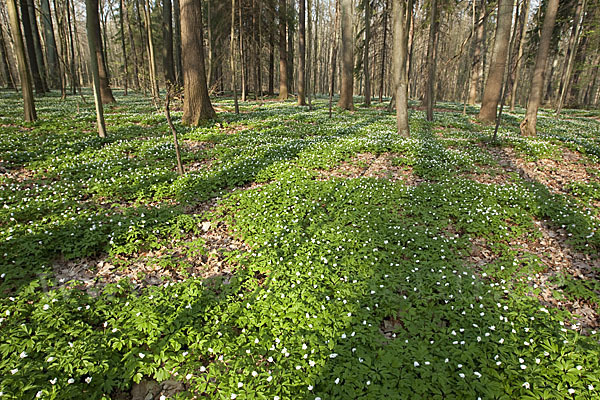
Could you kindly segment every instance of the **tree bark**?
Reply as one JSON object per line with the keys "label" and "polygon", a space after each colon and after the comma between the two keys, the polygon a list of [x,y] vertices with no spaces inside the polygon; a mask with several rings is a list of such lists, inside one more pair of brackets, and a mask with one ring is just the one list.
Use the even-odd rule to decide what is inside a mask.
{"label": "tree bark", "polygon": [[157,106],[160,98],[156,69],[156,60],[154,52],[153,39],[151,24],[151,15],[150,4],[149,0],[145,0],[144,9],[145,23],[146,27],[147,39],[147,45],[149,57],[149,69],[151,89],[152,97]]}
{"label": "tree bark", "polygon": [[284,100],[288,98],[288,62],[287,58],[286,35],[286,23],[287,19],[286,8],[286,0],[279,0],[279,41],[280,73],[279,96],[279,100]]}
{"label": "tree bark", "polygon": [[133,76],[134,86],[136,90],[140,90],[140,86],[138,64],[138,55],[136,49],[135,41],[132,28],[131,27],[131,23],[127,9],[127,6],[123,10],[125,14],[125,18],[127,23],[129,40],[132,52],[133,62]]}
{"label": "tree bark", "polygon": [[468,103],[470,105],[474,105],[477,100],[478,89],[483,79],[483,53],[482,48],[484,45],[484,33],[486,17],[486,0],[481,0],[478,5],[479,10],[478,17],[478,23],[475,32],[475,36],[473,58],[471,67],[472,71],[470,83]]}
{"label": "tree bark", "polygon": [[70,6],[69,5],[69,0],[66,0],[65,5],[67,16],[67,24],[69,37],[69,41],[70,61],[69,65],[71,81],[71,88],[72,94],[76,94],[78,85],[78,81],[76,68],[75,61],[75,46],[72,27]]}
{"label": "tree bark", "polygon": [[269,28],[269,54],[268,77],[268,94],[273,96],[274,92],[274,86],[275,64],[275,39],[274,30],[276,25],[275,20],[276,20],[275,13],[275,6],[273,0],[271,0],[270,5],[272,6],[271,11],[273,14],[272,24]]}
{"label": "tree bark", "polygon": [[520,28],[520,35],[518,52],[514,69],[511,73],[513,82],[510,100],[510,110],[514,112],[517,95],[517,91],[520,79],[520,71],[524,55],[524,50],[526,42],[526,38],[527,24],[529,17],[530,0],[524,0],[524,3],[522,7],[521,15],[519,20]]}
{"label": "tree bark", "polygon": [[365,34],[363,66],[364,82],[364,104],[369,107],[371,103],[371,89],[370,74],[369,57],[370,41],[371,13],[371,9],[370,0],[365,0]]}
{"label": "tree bark", "polygon": [[498,20],[492,60],[483,96],[482,103],[478,118],[485,122],[495,122],[496,118],[498,104],[500,100],[509,48],[514,0],[499,0],[498,11]]}
{"label": "tree bark", "polygon": [[536,136],[536,131],[537,113],[542,100],[545,68],[547,63],[548,55],[558,8],[559,0],[549,0],[544,19],[539,46],[536,56],[535,64],[525,119],[520,123],[521,134],[525,136]]}
{"label": "tree bark", "polygon": [[120,0],[119,4],[120,8],[119,16],[119,20],[121,35],[121,44],[123,57],[124,81],[124,95],[128,95],[128,84],[129,78],[128,67],[127,54],[125,42],[124,17],[124,11],[125,9],[124,4],[124,0]]}
{"label": "tree bark", "polygon": [[235,113],[239,115],[239,107],[237,93],[236,71],[235,64],[235,12],[236,8],[235,4],[235,0],[232,0],[231,5],[231,21],[230,44],[230,62],[232,82],[232,90],[234,98]]}
{"label": "tree bark", "polygon": [[0,26],[0,66],[2,70],[2,75],[6,80],[6,87],[8,88],[17,89],[16,85],[11,72],[10,63],[8,59],[8,53],[5,39],[3,30]]}
{"label": "tree bark", "polygon": [[7,0],[8,13],[13,37],[18,66],[21,82],[22,94],[24,102],[24,118],[25,122],[32,122],[37,119],[30,72],[25,52],[25,48],[18,15],[16,0]]}
{"label": "tree bark", "polygon": [[173,12],[174,16],[173,20],[174,24],[173,35],[173,53],[175,69],[176,79],[177,85],[180,86],[183,84],[182,52],[181,35],[180,12],[180,0],[173,0]]}
{"label": "tree bark", "polygon": [[350,110],[354,110],[353,99],[353,91],[354,81],[353,77],[354,55],[353,25],[352,8],[352,0],[340,0],[341,20],[341,48],[342,66],[341,77],[340,98],[338,102],[338,106],[343,109]]}
{"label": "tree bark", "polygon": [[27,55],[29,59],[29,65],[36,93],[37,94],[42,96],[45,92],[44,85],[36,56],[32,27],[30,20],[30,16],[28,8],[27,0],[21,0],[20,3],[21,13],[21,17],[23,28],[23,35],[25,40]]}
{"label": "tree bark", "polygon": [[289,3],[286,15],[288,19],[287,26],[287,65],[288,93],[294,93],[294,44],[293,40],[294,32],[293,16],[294,10],[294,0],[288,0]]}
{"label": "tree bark", "polygon": [[306,30],[305,23],[306,10],[305,8],[306,0],[299,0],[299,32],[298,41],[299,55],[298,78],[298,105],[302,106],[306,105],[305,96],[305,86],[306,88],[305,75],[306,71],[305,64],[306,61],[305,56],[306,52],[305,45]]}
{"label": "tree bark", "polygon": [[43,53],[37,20],[36,16],[34,3],[33,0],[26,0],[28,8],[31,27],[33,36],[33,40],[35,52],[35,55],[38,67],[44,90],[44,92],[49,92],[47,81],[47,72],[45,63]]}
{"label": "tree bark", "polygon": [[173,53],[173,38],[172,15],[172,7],[171,0],[163,0],[163,42],[162,51],[164,71],[166,85],[170,86],[176,83]]}
{"label": "tree bark", "polygon": [[408,99],[407,58],[407,47],[405,19],[406,11],[407,13],[405,0],[393,0],[393,72],[394,90],[396,101],[396,107],[397,129],[398,134],[407,137],[410,135],[408,120]]}
{"label": "tree bark", "polygon": [[239,14],[239,40],[238,38],[239,46],[239,50],[241,73],[240,72],[241,80],[241,101],[244,102],[246,101],[247,93],[247,82],[246,77],[247,69],[245,57],[244,40],[243,28],[242,7],[242,1],[244,0],[239,0],[239,6],[238,10]]}
{"label": "tree bark", "polygon": [[437,59],[437,40],[439,23],[437,5],[437,0],[431,0],[430,5],[430,26],[427,51],[427,59],[428,73],[426,94],[425,98],[426,108],[427,109],[426,116],[427,121],[433,121],[433,109],[435,101],[436,67]]}
{"label": "tree bark", "polygon": [[88,30],[88,35],[93,35],[94,45],[95,53],[97,60],[97,64],[99,79],[98,87],[100,91],[102,103],[104,104],[108,104],[116,102],[110,87],[106,69],[105,70],[104,56],[102,50],[102,42],[100,34],[100,26],[98,6],[98,0],[93,0],[94,2],[88,7],[87,1],[86,3],[87,13],[90,13],[90,19],[86,19],[88,24],[94,25],[87,28]]}
{"label": "tree bark", "polygon": [[100,35],[98,17],[98,0],[86,0],[86,22],[88,42],[90,50],[90,61],[93,78],[93,86],[95,106],[96,107],[97,125],[98,133],[100,137],[106,137],[106,131],[103,111],[103,107],[100,89],[100,82],[99,63],[102,59],[97,57],[99,50],[96,46],[98,45],[97,39]]}
{"label": "tree bark", "polygon": [[380,76],[379,99],[380,104],[383,100],[383,94],[385,78],[386,51],[387,41],[387,35],[388,13],[388,8],[389,0],[385,0],[385,3],[383,13],[383,36],[382,47],[381,54],[382,52],[381,61]]}
{"label": "tree bark", "polygon": [[54,32],[52,19],[50,11],[50,7],[49,0],[41,0],[41,17],[46,47],[46,57],[48,64],[48,68],[49,86],[52,88],[57,89],[61,87],[61,71],[59,62],[58,53]]}
{"label": "tree bark", "polygon": [[561,83],[560,94],[557,100],[556,113],[557,117],[559,115],[565,102],[569,87],[570,78],[572,73],[575,55],[577,51],[577,47],[579,42],[579,37],[582,23],[581,19],[581,15],[586,5],[586,0],[580,0],[578,3],[575,14],[574,23],[569,40],[566,57],[566,61],[564,65]]}
{"label": "tree bark", "polygon": [[180,17],[181,25],[184,86],[184,100],[183,123],[190,125],[196,125],[205,120],[215,118],[215,112],[210,101],[206,80],[203,31],[202,26],[198,21],[202,21],[202,4],[195,0],[183,0],[181,4]]}
{"label": "tree bark", "polygon": [[339,39],[338,35],[339,29],[339,4],[340,0],[335,0],[335,20],[334,25],[331,51],[330,58],[330,71],[329,94],[329,118],[333,117],[332,116],[332,104],[333,96],[335,85],[335,76],[337,60],[337,48]]}

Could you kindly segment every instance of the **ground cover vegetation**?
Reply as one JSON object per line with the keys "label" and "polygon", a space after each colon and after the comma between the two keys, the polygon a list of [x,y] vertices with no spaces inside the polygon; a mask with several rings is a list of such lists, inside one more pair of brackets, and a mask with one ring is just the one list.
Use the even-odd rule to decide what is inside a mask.
{"label": "ground cover vegetation", "polygon": [[0,255],[0,394],[6,399],[127,398],[144,382],[155,397],[235,399],[362,399],[401,398],[594,399],[600,396],[599,274],[600,146],[598,112],[565,110],[560,120],[541,109],[536,138],[518,134],[524,108],[504,115],[496,144],[489,141],[494,129],[477,121],[478,107],[438,103],[434,122],[425,121],[425,111],[409,110],[411,138],[397,136],[396,117],[377,104],[328,116],[327,99],[314,98],[312,111],[289,101],[245,102],[236,115],[232,99],[216,98],[217,119],[196,127],[182,126],[180,110],[172,113],[181,141],[185,175],[177,176],[173,141],[162,112],[157,112],[147,98],[115,92],[119,102],[106,107],[107,138],[96,136],[94,106],[74,96],[61,101],[55,94],[37,99],[38,121],[24,124],[18,95],[0,92]]}

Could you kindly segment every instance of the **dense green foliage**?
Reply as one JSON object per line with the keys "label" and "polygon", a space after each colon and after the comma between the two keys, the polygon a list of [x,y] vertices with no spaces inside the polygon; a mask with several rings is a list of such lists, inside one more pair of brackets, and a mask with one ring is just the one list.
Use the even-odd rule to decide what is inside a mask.
{"label": "dense green foliage", "polygon": [[[219,113],[220,121],[195,129],[179,126],[187,172],[182,178],[175,173],[174,150],[164,118],[140,98],[129,96],[107,110],[108,139],[96,138],[92,108],[73,99],[62,102],[52,96],[39,99],[40,121],[22,127],[17,97],[1,93],[0,163],[7,172],[0,180],[0,274],[0,391],[4,398],[104,398],[148,376],[160,381],[176,376],[187,383],[181,398],[194,395],[223,399],[531,398],[598,398],[600,394],[600,333],[582,331],[568,312],[540,304],[530,277],[546,269],[536,256],[510,245],[511,241],[536,238],[535,220],[566,230],[573,251],[595,255],[600,249],[598,210],[590,201],[598,200],[599,182],[571,182],[565,195],[513,172],[505,182],[488,184],[470,180],[472,173],[503,174],[492,150],[510,149],[529,160],[559,158],[566,147],[580,154],[587,165],[596,165],[600,156],[599,121],[572,114],[563,122],[541,116],[539,138],[518,137],[518,117],[508,115],[497,146],[488,143],[491,130],[456,112],[438,113],[434,123],[425,122],[422,112],[411,112],[411,139],[396,136],[394,116],[375,108],[328,117],[324,100],[312,111],[285,103],[247,104],[243,114]],[[231,232],[253,250],[226,254],[234,273],[205,279],[193,278],[137,290],[126,280],[108,286],[98,295],[57,286],[52,273],[53,262],[105,254],[127,268],[128,257],[153,249],[168,250],[179,244],[203,253],[202,241],[189,239],[200,232],[203,221],[225,221]],[[392,154],[392,165],[413,173],[419,184],[364,177],[332,178],[327,173],[363,153]],[[599,284],[557,275],[562,296],[598,303]],[[468,261],[473,239],[484,240],[497,257],[483,266]],[[218,207],[205,213],[194,213],[194,205],[219,197]],[[163,260],[165,268],[180,267],[177,257]],[[230,109],[233,102],[219,99],[217,106]],[[256,187],[235,190],[253,182]]]}

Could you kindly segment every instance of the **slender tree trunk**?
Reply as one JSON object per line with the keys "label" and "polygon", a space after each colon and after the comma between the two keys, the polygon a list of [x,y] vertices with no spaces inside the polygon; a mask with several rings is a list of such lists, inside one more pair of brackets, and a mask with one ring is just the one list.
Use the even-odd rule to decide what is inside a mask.
{"label": "slender tree trunk", "polygon": [[335,19],[333,35],[333,40],[331,49],[330,62],[330,70],[329,93],[329,118],[333,117],[332,116],[332,109],[333,95],[335,87],[335,83],[337,56],[337,48],[339,40],[338,31],[339,33],[339,4],[340,0],[335,0]]}
{"label": "slender tree trunk", "polygon": [[93,78],[93,86],[97,120],[97,126],[99,137],[106,137],[106,131],[103,110],[103,105],[100,88],[100,81],[99,64],[102,58],[97,55],[102,51],[97,48],[98,40],[100,36],[98,16],[98,0],[86,0],[86,22],[88,42],[90,53],[90,61]]}
{"label": "slender tree trunk", "polygon": [[210,93],[211,86],[213,81],[214,69],[214,53],[212,21],[212,11],[211,0],[206,0],[207,20],[207,39],[208,61],[207,66],[208,70],[207,75],[207,83]]}
{"label": "slender tree trunk", "polygon": [[394,42],[393,59],[393,72],[394,90],[396,102],[397,131],[399,135],[408,137],[410,134],[408,122],[408,96],[407,57],[406,23],[405,16],[407,11],[405,1],[401,0],[393,0],[393,25],[394,29],[393,38]]}
{"label": "slender tree trunk", "polygon": [[566,57],[566,61],[564,65],[561,83],[560,94],[557,100],[556,113],[557,117],[559,115],[565,102],[569,87],[570,78],[572,73],[575,56],[578,46],[581,27],[582,26],[581,15],[585,12],[586,0],[579,0],[575,14],[574,23],[569,40]]}
{"label": "slender tree trunk", "polygon": [[162,51],[164,71],[166,86],[175,85],[176,81],[173,54],[173,38],[172,15],[172,7],[171,0],[163,0],[163,36]]}
{"label": "slender tree trunk", "polygon": [[517,95],[517,92],[520,79],[520,72],[524,55],[524,51],[526,40],[527,24],[529,17],[530,0],[524,0],[521,15],[519,20],[520,28],[519,44],[516,61],[514,69],[511,73],[513,82],[510,100],[510,110],[514,112]]}
{"label": "slender tree trunk", "polygon": [[66,0],[65,6],[67,15],[67,24],[69,36],[70,63],[69,67],[70,67],[71,86],[72,94],[77,94],[78,81],[75,62],[75,46],[72,28],[71,15],[69,0]]}
{"label": "slender tree trunk", "polygon": [[175,68],[176,80],[178,86],[182,86],[183,82],[182,54],[181,26],[180,21],[180,0],[173,0],[174,27],[173,34],[173,52],[174,62]]}
{"label": "slender tree trunk", "polygon": [[239,40],[238,38],[239,46],[239,50],[241,73],[241,101],[244,102],[246,101],[247,94],[246,67],[244,45],[243,25],[242,8],[242,1],[244,0],[239,0],[239,6],[238,10],[239,14]]}
{"label": "slender tree trunk", "polygon": [[269,54],[268,77],[268,94],[273,96],[274,92],[274,87],[275,65],[275,37],[274,39],[275,16],[274,3],[270,3],[273,5],[272,13],[273,11],[273,24],[269,28]]}
{"label": "slender tree trunk", "polygon": [[16,0],[7,0],[7,4],[9,19],[13,36],[15,51],[17,58],[18,65],[21,82],[22,94],[24,102],[24,118],[25,122],[32,122],[37,119],[31,79],[22,35],[17,8]]}
{"label": "slender tree trunk", "polygon": [[26,0],[28,8],[31,27],[33,36],[33,40],[35,52],[35,55],[39,71],[45,93],[49,91],[47,81],[47,72],[45,63],[43,53],[37,20],[36,16],[34,3],[33,0]]}
{"label": "slender tree trunk", "polygon": [[[94,0],[89,6],[86,0],[87,12],[91,14],[90,19],[86,18],[88,24],[94,25],[88,28],[88,35],[92,34],[97,36],[93,36],[95,52],[93,53],[97,58],[97,64],[99,81],[98,85],[101,96],[102,103],[105,104],[114,103],[115,99],[110,88],[107,73],[105,69],[104,56],[102,50],[102,43],[100,35],[100,24],[98,6],[98,0]],[[91,68],[95,68],[93,64]]]}
{"label": "slender tree trunk", "polygon": [[236,8],[235,4],[235,0],[231,0],[231,21],[230,44],[230,62],[231,72],[232,86],[232,90],[234,97],[235,114],[239,114],[239,107],[237,93],[236,71],[235,64],[235,12]]}
{"label": "slender tree trunk", "polygon": [[340,4],[341,16],[341,48],[342,66],[341,77],[340,98],[338,102],[338,106],[343,109],[350,110],[354,110],[353,99],[353,89],[354,81],[353,77],[354,55],[353,25],[352,10],[352,0],[341,0]]}
{"label": "slender tree trunk", "polygon": [[299,0],[299,35],[298,39],[299,55],[298,82],[298,105],[302,106],[306,105],[305,96],[305,75],[306,71],[305,66],[306,59],[305,58],[305,36],[306,38],[305,19],[306,13],[305,4],[306,0]]}
{"label": "slender tree trunk", "polygon": [[[311,46],[312,24],[312,0],[307,0],[307,9],[308,13],[306,38],[308,38],[308,43],[306,43],[306,64],[305,81],[306,85],[305,89],[308,100],[309,109],[312,110],[311,83],[311,60],[313,56],[311,53]],[[301,0],[299,1],[305,1]]]}
{"label": "slender tree trunk", "polygon": [[525,119],[521,123],[521,134],[525,136],[536,136],[536,131],[537,113],[542,100],[544,76],[553,30],[559,4],[559,0],[549,0],[542,28],[539,46],[536,57],[534,70]]}
{"label": "slender tree trunk", "polygon": [[426,114],[427,121],[433,121],[433,109],[435,101],[436,66],[437,62],[437,40],[439,23],[437,5],[437,0],[431,0],[430,5],[430,26],[427,51],[427,56],[428,74],[425,100],[427,111],[427,116]]}
{"label": "slender tree trunk", "polygon": [[58,5],[57,0],[53,0],[54,9],[57,25],[57,30],[59,38],[60,48],[60,52],[58,52],[59,68],[60,73],[61,95],[62,100],[66,99],[67,95],[66,90],[67,81],[69,76],[68,59],[68,49],[66,37],[67,36],[64,21],[64,13]]}
{"label": "slender tree trunk", "polygon": [[260,0],[256,0],[257,21],[258,25],[257,34],[255,38],[256,51],[255,58],[256,67],[255,65],[256,75],[256,83],[258,92],[257,94],[261,99],[263,98],[262,75],[262,65],[261,60],[262,48],[261,44],[262,32],[262,9]]}
{"label": "slender tree trunk", "polygon": [[477,6],[479,10],[478,17],[477,26],[475,30],[475,34],[473,58],[471,67],[472,71],[469,90],[468,104],[473,105],[476,103],[478,90],[483,78],[483,62],[482,48],[484,45],[484,33],[486,17],[486,0],[481,0]]}
{"label": "slender tree trunk", "polygon": [[294,33],[294,27],[293,20],[292,16],[294,12],[294,0],[288,0],[289,4],[287,10],[287,16],[288,20],[287,27],[287,65],[288,93],[294,93],[294,43],[293,39]]}
{"label": "slender tree trunk", "polygon": [[33,36],[32,27],[30,20],[30,16],[28,8],[27,0],[20,0],[21,15],[21,19],[23,27],[23,33],[25,41],[27,53],[29,60],[29,65],[33,79],[33,83],[35,88],[36,94],[43,95],[45,91],[44,85],[37,61]]}
{"label": "slender tree trunk", "polygon": [[41,17],[46,47],[46,57],[48,65],[49,86],[56,89],[61,86],[61,77],[60,66],[58,56],[58,52],[54,32],[52,19],[50,11],[50,7],[49,0],[41,0]]}
{"label": "slender tree trunk", "polygon": [[202,20],[202,5],[199,1],[193,0],[184,0],[181,2],[180,17],[181,25],[182,47],[184,82],[184,98],[183,123],[190,125],[197,125],[202,121],[215,118],[215,112],[210,101],[206,80],[204,46],[202,24],[198,22]]}
{"label": "slender tree trunk", "polygon": [[512,19],[514,0],[499,0],[498,13],[498,21],[496,31],[496,36],[494,46],[492,64],[491,62],[489,73],[484,92],[481,109],[478,116],[481,121],[488,122],[493,122],[496,120],[497,108],[501,94],[504,74],[509,50]]}
{"label": "slender tree trunk", "polygon": [[[319,22],[320,4],[319,0],[315,0],[315,12],[314,35],[313,48],[311,64],[312,64],[312,82],[311,87],[312,93],[316,96],[318,88],[317,89],[318,70],[317,72],[318,62],[317,64],[318,56],[318,34]],[[309,19],[311,14],[309,9]]]}
{"label": "slender tree trunk", "polygon": [[0,65],[2,72],[2,76],[4,76],[6,80],[6,88],[17,89],[10,67],[10,63],[8,59],[8,53],[4,36],[3,30],[0,26]]}
{"label": "slender tree trunk", "polygon": [[387,34],[388,12],[388,8],[389,0],[385,0],[385,4],[383,14],[383,35],[382,48],[381,52],[382,54],[381,59],[379,97],[379,102],[382,103],[383,101],[383,96],[385,77],[386,52],[387,42]]}
{"label": "slender tree trunk", "polygon": [[284,100],[288,98],[288,64],[286,42],[286,22],[287,18],[286,7],[286,0],[279,0],[279,39],[280,75],[279,96],[279,100]]}
{"label": "slender tree trunk", "polygon": [[366,106],[370,106],[371,102],[371,89],[370,74],[369,57],[370,41],[371,13],[371,9],[370,0],[365,0],[365,31],[364,54],[363,64],[364,84],[364,102]]}
{"label": "slender tree trunk", "polygon": [[[136,90],[140,90],[139,74],[138,67],[138,54],[137,54],[135,41],[128,12],[127,7],[124,7],[123,10],[125,18],[127,23],[129,40],[132,52],[133,61],[133,76],[134,86]],[[127,65],[127,61],[125,61],[125,65]]]}
{"label": "slender tree trunk", "polygon": [[157,78],[156,67],[156,60],[154,52],[152,29],[151,28],[151,13],[149,0],[145,0],[144,9],[145,22],[147,38],[147,45],[149,57],[149,72],[151,88],[152,97],[155,103],[158,104],[160,98]]}
{"label": "slender tree trunk", "polygon": [[121,44],[123,57],[124,87],[124,95],[128,95],[128,84],[129,78],[128,67],[127,54],[125,42],[124,16],[124,11],[125,9],[124,4],[124,0],[120,0],[119,4],[120,8],[119,16],[119,20],[121,35]]}

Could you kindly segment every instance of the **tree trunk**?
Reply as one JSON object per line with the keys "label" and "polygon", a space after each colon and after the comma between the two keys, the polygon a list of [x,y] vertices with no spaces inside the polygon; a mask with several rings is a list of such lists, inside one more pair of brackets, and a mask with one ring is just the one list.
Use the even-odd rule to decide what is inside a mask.
{"label": "tree trunk", "polygon": [[386,49],[387,43],[387,34],[388,12],[388,8],[389,0],[385,0],[385,3],[383,13],[383,36],[382,47],[381,54],[382,52],[381,61],[380,77],[379,100],[380,104],[383,100],[383,94],[385,78]]}
{"label": "tree trunk", "polygon": [[273,13],[273,24],[269,28],[269,54],[268,77],[268,94],[273,96],[274,92],[274,81],[275,69],[274,65],[275,57],[275,37],[274,39],[275,16],[274,3],[270,3],[273,7],[272,11]]}
{"label": "tree trunk", "polygon": [[2,75],[6,80],[6,88],[17,89],[14,79],[11,72],[10,63],[8,59],[8,53],[4,36],[4,31],[0,27],[0,66],[2,70]]}
{"label": "tree trunk", "polygon": [[138,55],[136,49],[135,41],[132,28],[131,29],[131,24],[127,10],[127,7],[124,8],[125,18],[127,23],[129,40],[132,52],[133,60],[133,75],[134,85],[136,90],[140,90],[140,86],[138,64]]}
{"label": "tree trunk", "polygon": [[401,0],[393,0],[393,71],[394,91],[396,102],[397,131],[399,135],[407,137],[410,135],[408,120],[408,99],[407,58],[406,21],[405,16],[407,11],[405,1]]}
{"label": "tree trunk", "polygon": [[574,22],[568,44],[566,57],[566,61],[564,65],[561,83],[560,94],[557,100],[556,112],[557,116],[559,115],[565,102],[569,87],[570,78],[572,73],[575,55],[577,51],[577,47],[579,42],[579,37],[582,23],[581,19],[582,11],[585,10],[586,0],[580,0],[578,3],[575,14]]}
{"label": "tree trunk", "polygon": [[260,0],[255,0],[257,9],[256,8],[257,13],[258,25],[257,34],[255,38],[256,52],[255,56],[255,60],[256,66],[255,65],[256,75],[256,83],[258,92],[257,95],[262,99],[263,95],[262,74],[262,65],[261,60],[262,48],[261,44],[262,32],[262,9]]}
{"label": "tree trunk", "polygon": [[124,11],[125,9],[124,4],[124,0],[120,0],[120,7],[119,20],[121,35],[121,44],[123,57],[124,81],[124,95],[128,95],[128,82],[129,78],[128,67],[127,54],[125,42],[124,18]]}
{"label": "tree trunk", "polygon": [[59,8],[57,0],[53,0],[54,10],[56,18],[57,24],[57,30],[59,38],[60,48],[60,54],[63,58],[59,57],[59,64],[63,66],[60,68],[61,78],[60,76],[61,90],[61,98],[62,100],[66,99],[67,95],[66,90],[66,82],[69,76],[67,40],[66,39],[67,34],[64,21],[64,12]]}
{"label": "tree trunk", "polygon": [[289,0],[289,3],[286,15],[288,19],[287,26],[287,63],[288,93],[294,93],[294,42],[293,44],[294,28],[293,20],[292,16],[294,12],[294,0]]}
{"label": "tree trunk", "polygon": [[144,14],[147,38],[147,46],[149,58],[149,71],[151,90],[152,97],[154,102],[158,105],[160,98],[156,69],[156,60],[154,52],[153,39],[151,21],[151,15],[150,4],[149,0],[145,0],[144,7]]}
{"label": "tree trunk", "polygon": [[353,31],[352,0],[341,0],[340,4],[341,16],[341,48],[342,66],[341,77],[340,98],[338,102],[338,106],[343,109],[350,110],[354,110],[353,99],[353,84],[354,48]]}
{"label": "tree trunk", "polygon": [[510,111],[514,111],[517,95],[517,91],[520,79],[520,71],[524,55],[524,50],[526,42],[526,38],[527,24],[529,17],[530,0],[524,0],[519,21],[520,27],[520,38],[516,61],[514,69],[511,73],[513,82],[510,100]]}
{"label": "tree trunk", "polygon": [[428,72],[425,101],[427,110],[426,117],[427,121],[433,121],[433,109],[435,101],[435,91],[436,75],[437,41],[439,23],[437,5],[437,0],[431,0],[430,5],[430,26],[427,51],[427,58]]}
{"label": "tree trunk", "polygon": [[183,82],[182,54],[181,34],[180,13],[180,0],[173,0],[174,25],[173,36],[173,52],[174,62],[175,68],[176,80],[178,86],[182,86]]}
{"label": "tree trunk", "polygon": [[[311,53],[311,46],[312,24],[312,0],[307,0],[307,8],[308,12],[307,29],[306,36],[308,39],[306,50],[306,65],[305,80],[306,84],[305,89],[307,95],[308,101],[309,109],[312,110],[312,106],[311,89],[312,91],[311,82],[311,60],[313,56]],[[305,1],[301,0],[299,1]]]}
{"label": "tree trunk", "polygon": [[100,36],[98,16],[98,0],[86,0],[86,22],[88,42],[90,53],[90,61],[93,78],[93,86],[95,106],[96,107],[97,125],[98,133],[100,137],[106,137],[106,131],[103,111],[103,107],[100,88],[100,83],[99,64],[102,58],[97,56],[101,50],[97,48],[98,42],[97,40]]}
{"label": "tree trunk", "polygon": [[49,92],[47,81],[47,72],[45,63],[43,53],[36,15],[35,8],[33,0],[27,0],[27,3],[32,32],[33,36],[33,40],[35,52],[35,58],[37,62],[38,67],[43,86],[45,92]]}
{"label": "tree trunk", "polygon": [[49,87],[56,89],[61,87],[61,73],[56,42],[54,32],[52,19],[50,11],[50,7],[49,0],[41,0],[41,18],[43,25],[43,29],[46,47],[46,57],[48,64]]}
{"label": "tree trunk", "polygon": [[544,75],[555,21],[559,3],[559,0],[549,0],[544,19],[539,46],[536,57],[534,70],[525,119],[520,123],[521,134],[525,136],[535,136],[536,132],[537,112],[541,103],[542,99],[544,79]]}
{"label": "tree trunk", "polygon": [[473,58],[471,67],[472,71],[470,83],[468,103],[470,105],[474,105],[477,100],[478,89],[483,79],[483,62],[482,48],[484,45],[484,33],[486,17],[486,0],[481,0],[478,6],[479,10],[478,19],[478,23],[475,32],[475,36]]}
{"label": "tree trunk", "polygon": [[71,13],[69,4],[69,0],[66,0],[65,6],[67,14],[67,24],[69,36],[70,63],[69,67],[70,71],[71,81],[71,88],[72,94],[76,94],[78,85],[77,75],[75,61],[75,46],[72,28]]}
{"label": "tree trunk", "polygon": [[280,68],[279,100],[284,100],[288,98],[288,62],[287,58],[286,35],[286,22],[287,18],[286,11],[286,0],[279,0],[279,46]]}
{"label": "tree trunk", "polygon": [[8,13],[13,36],[15,51],[17,58],[18,65],[21,82],[22,94],[24,102],[24,118],[25,122],[32,122],[37,119],[31,79],[21,30],[17,8],[16,0],[7,0]]}
{"label": "tree trunk", "polygon": [[87,7],[87,12],[92,15],[87,19],[87,25],[92,24],[93,26],[88,26],[88,35],[96,35],[92,37],[94,41],[95,54],[97,59],[97,65],[99,77],[99,81],[98,86],[100,91],[102,103],[105,104],[114,103],[115,99],[110,88],[107,73],[105,69],[104,56],[102,50],[102,44],[100,34],[100,27],[99,14],[97,0],[93,0],[96,6],[92,3],[91,7]]}
{"label": "tree trunk", "polygon": [[371,9],[370,0],[365,0],[365,34],[363,66],[364,82],[364,104],[369,107],[371,103],[371,92],[370,73],[369,60],[370,38],[371,14]]}
{"label": "tree trunk", "polygon": [[38,95],[43,95],[45,91],[44,85],[36,56],[32,27],[30,20],[30,16],[28,8],[27,0],[21,0],[20,3],[21,13],[21,17],[23,28],[23,33],[25,41],[27,54],[29,61],[29,65],[33,79],[35,90]]}
{"label": "tree trunk", "polygon": [[498,104],[500,100],[504,75],[509,49],[513,10],[514,0],[499,0],[498,13],[498,21],[496,31],[496,35],[493,52],[493,58],[491,63],[482,101],[482,105],[478,117],[481,120],[485,122],[495,122],[496,118]]}
{"label": "tree trunk", "polygon": [[232,0],[231,5],[231,21],[230,44],[230,65],[231,69],[232,89],[234,99],[235,113],[239,115],[239,107],[237,95],[236,69],[235,66],[235,11],[236,9],[235,4],[235,0]]}
{"label": "tree trunk", "polygon": [[210,101],[206,80],[206,75],[204,62],[204,44],[202,26],[198,21],[202,21],[202,5],[199,1],[193,0],[182,0],[180,13],[181,25],[184,89],[184,108],[182,121],[186,124],[191,125],[198,125],[201,121],[214,118],[215,112]]}
{"label": "tree trunk", "polygon": [[[319,44],[318,39],[318,34],[320,5],[319,0],[316,0],[315,5],[315,13],[314,34],[313,49],[311,62],[312,66],[312,85],[310,86],[313,94],[316,96],[317,90],[317,76],[318,76],[317,72],[318,44]],[[309,19],[311,14],[309,8]]]}
{"label": "tree trunk", "polygon": [[212,21],[212,13],[211,0],[207,0],[206,4],[207,18],[207,48],[208,52],[207,79],[207,85],[210,93],[211,86],[213,81],[214,69],[214,53]]}
{"label": "tree trunk", "polygon": [[162,51],[164,71],[166,85],[170,86],[176,83],[173,53],[173,39],[172,16],[172,7],[171,0],[163,0],[163,42]]}
{"label": "tree trunk", "polygon": [[244,0],[239,0],[239,10],[238,8],[239,16],[239,50],[241,73],[241,101],[244,102],[246,101],[247,93],[246,68],[245,56],[244,45],[243,24],[242,11],[242,1]]}
{"label": "tree trunk", "polygon": [[335,80],[337,59],[337,48],[339,39],[338,35],[339,31],[339,4],[340,0],[335,0],[335,20],[333,32],[332,45],[330,59],[330,71],[329,94],[329,118],[333,117],[332,116],[332,104],[333,96],[335,85]]}
{"label": "tree trunk", "polygon": [[299,0],[299,35],[298,40],[299,56],[298,79],[298,105],[302,106],[306,105],[305,96],[305,75],[306,71],[305,66],[305,53],[306,55],[305,46],[305,35],[306,37],[305,21],[306,11],[305,6],[306,0]]}

